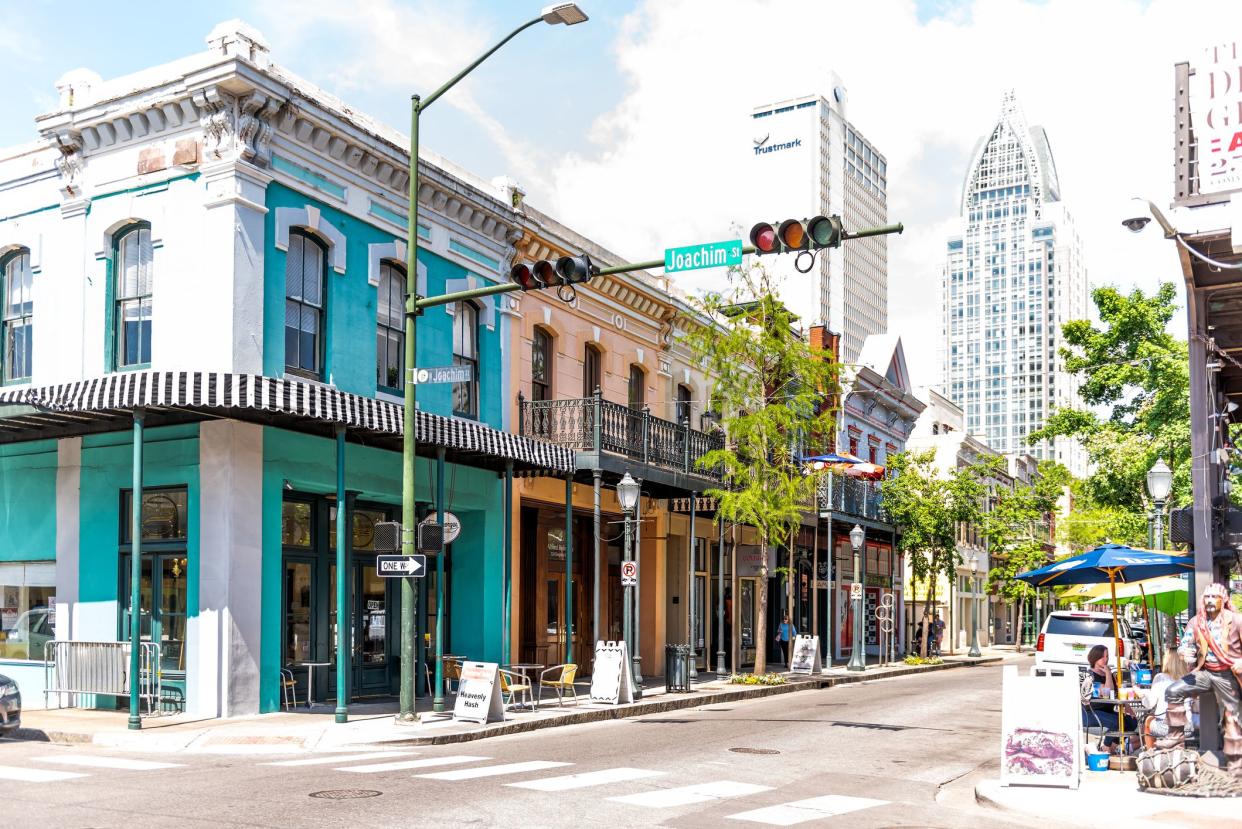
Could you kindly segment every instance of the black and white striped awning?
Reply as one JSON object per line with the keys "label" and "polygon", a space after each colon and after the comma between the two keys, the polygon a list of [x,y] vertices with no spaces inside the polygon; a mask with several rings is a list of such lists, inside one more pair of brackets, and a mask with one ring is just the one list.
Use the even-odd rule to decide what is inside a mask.
{"label": "black and white striped awning", "polygon": [[[210,372],[141,371],[118,374],[52,386],[7,388],[0,391],[0,443],[128,428],[133,409],[144,409],[153,423],[194,420],[209,416],[253,420],[296,430],[329,433],[343,425],[353,439],[399,449],[403,432],[403,406],[349,393],[322,384],[259,375]],[[416,437],[422,453],[444,446],[458,461],[493,467],[512,460],[519,471],[574,472],[575,464],[573,449],[504,432],[479,423],[417,411]]]}

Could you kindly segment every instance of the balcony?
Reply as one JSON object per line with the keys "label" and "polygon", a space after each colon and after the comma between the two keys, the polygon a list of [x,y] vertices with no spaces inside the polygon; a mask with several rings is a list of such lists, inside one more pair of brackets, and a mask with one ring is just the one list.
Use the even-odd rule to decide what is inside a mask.
{"label": "balcony", "polygon": [[889,518],[883,507],[879,482],[862,480],[833,473],[828,473],[819,482],[818,501],[821,513],[830,512],[873,520],[882,523],[889,523]]}
{"label": "balcony", "polygon": [[599,395],[587,398],[544,401],[530,401],[519,395],[519,434],[571,448],[590,457],[580,459],[579,467],[596,465],[607,466],[605,459],[609,456],[618,456],[643,467],[718,481],[720,475],[696,467],[697,460],[710,451],[724,447],[724,433],[711,434],[653,416],[645,409],[637,409],[602,399]]}

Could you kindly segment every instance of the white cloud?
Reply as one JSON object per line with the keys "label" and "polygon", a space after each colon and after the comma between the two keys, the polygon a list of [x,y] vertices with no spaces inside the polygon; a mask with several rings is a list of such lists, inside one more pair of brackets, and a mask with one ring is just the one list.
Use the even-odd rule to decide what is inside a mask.
{"label": "white cloud", "polygon": [[[722,237],[732,222],[747,227],[757,218],[747,212],[744,156],[736,149],[749,143],[749,110],[758,103],[827,91],[827,69],[841,74],[850,92],[849,117],[889,158],[889,218],[906,222],[905,235],[890,241],[890,329],[903,334],[915,382],[937,382],[934,341],[938,329],[939,277],[945,238],[954,225],[961,180],[975,141],[995,123],[1004,90],[1014,87],[1031,123],[1047,127],[1065,198],[1083,234],[1091,282],[1152,287],[1159,279],[1179,279],[1176,255],[1151,232],[1135,238],[1118,224],[1123,200],[1140,193],[1163,205],[1173,197],[1173,63],[1193,58],[1215,32],[1224,40],[1242,33],[1242,4],[1231,2],[1056,0],[1036,5],[1012,0],[983,0],[921,25],[912,2],[826,3],[805,0],[764,3],[719,2],[709,5],[693,0],[652,0],[628,18],[616,41],[615,58],[628,84],[627,94],[589,129],[590,150],[566,154],[543,180],[525,178],[531,195],[569,225],[626,255],[647,259],[669,246]],[[791,215],[807,207],[790,205]]]}

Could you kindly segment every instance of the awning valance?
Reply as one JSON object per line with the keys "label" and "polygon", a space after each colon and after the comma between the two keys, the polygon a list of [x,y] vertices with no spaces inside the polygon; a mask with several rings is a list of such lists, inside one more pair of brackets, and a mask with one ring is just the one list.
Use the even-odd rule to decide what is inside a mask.
{"label": "awning valance", "polygon": [[[326,385],[294,379],[218,372],[139,371],[114,374],[60,385],[12,387],[0,391],[0,443],[129,428],[127,414],[141,408],[155,415],[153,423],[220,417],[256,421],[294,430],[328,434],[341,425],[359,441],[399,449],[403,431],[403,406],[346,392]],[[442,446],[459,462],[495,468],[510,460],[521,471],[543,470],[554,473],[572,473],[576,467],[572,449],[496,430],[480,423],[417,411],[416,434],[421,454]]]}

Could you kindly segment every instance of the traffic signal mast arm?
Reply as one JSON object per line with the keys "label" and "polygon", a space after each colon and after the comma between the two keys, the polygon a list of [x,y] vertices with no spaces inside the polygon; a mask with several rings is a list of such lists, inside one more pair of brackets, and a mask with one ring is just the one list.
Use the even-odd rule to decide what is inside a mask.
{"label": "traffic signal mast arm", "polygon": [[[414,304],[418,312],[424,309],[462,301],[527,289],[519,282],[507,282],[431,297],[418,298]],[[579,281],[587,281],[594,276],[603,276],[665,267],[665,259],[658,259],[603,268],[596,268],[586,260],[586,278],[579,277]],[[842,231],[839,236],[840,241],[903,232],[904,227],[900,222],[873,228],[867,228],[856,231]],[[742,247],[742,255],[757,253],[757,248],[752,245]],[[575,259],[587,259],[583,256]]]}

